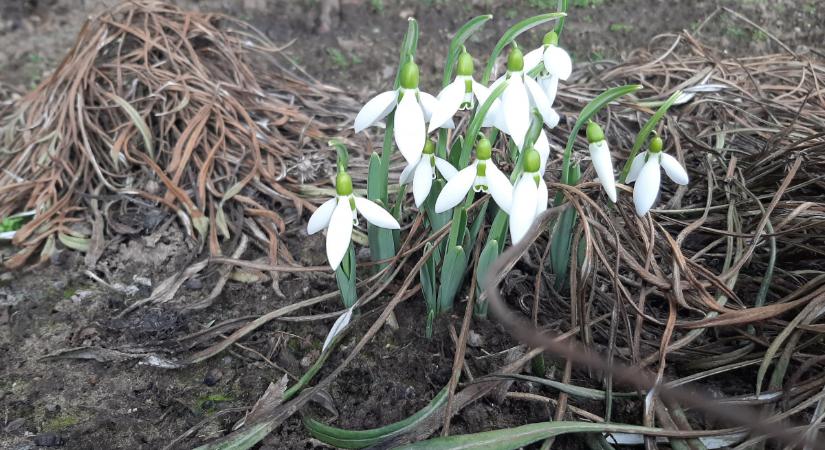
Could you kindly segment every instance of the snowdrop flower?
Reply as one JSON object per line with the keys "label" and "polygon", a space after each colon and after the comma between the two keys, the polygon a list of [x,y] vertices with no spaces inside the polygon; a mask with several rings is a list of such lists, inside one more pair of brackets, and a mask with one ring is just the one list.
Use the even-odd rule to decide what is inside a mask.
{"label": "snowdrop flower", "polygon": [[437,96],[438,103],[432,115],[429,125],[428,133],[449,124],[449,122],[458,110],[471,109],[474,105],[474,100],[477,99],[480,104],[486,101],[490,93],[489,89],[474,80],[472,76],[474,71],[473,57],[464,49],[458,59],[455,80],[443,89]]}
{"label": "snowdrop flower", "polygon": [[599,181],[610,200],[615,203],[617,198],[614,174],[611,155],[601,127],[593,121],[587,124],[586,132],[588,141],[591,160]]}
{"label": "snowdrop flower", "polygon": [[515,45],[508,54],[507,73],[494,82],[490,88],[491,93],[499,84],[509,79],[508,84],[501,96],[501,100],[491,113],[491,118],[487,124],[493,124],[503,132],[510,135],[519,149],[523,148],[525,136],[528,130],[530,122],[530,112],[533,108],[537,108],[548,128],[554,128],[559,122],[559,116],[553,109],[542,89],[537,82],[525,74],[524,56],[519,48]]}
{"label": "snowdrop flower", "polygon": [[356,212],[360,212],[368,222],[380,227],[390,229],[400,229],[400,225],[392,215],[380,206],[365,198],[357,197],[353,194],[352,179],[346,172],[339,172],[336,178],[336,197],[325,202],[310,217],[307,227],[307,233],[311,235],[325,228],[327,229],[326,250],[328,261],[333,270],[337,269],[346,254],[351,241],[353,225],[358,223]]}
{"label": "snowdrop flower", "polygon": [[532,51],[525,55],[525,65],[529,71],[540,63],[543,63],[543,68],[542,75],[538,77],[538,82],[542,89],[551,106],[556,98],[559,80],[567,80],[572,72],[572,61],[569,55],[565,50],[558,46],[558,36],[554,31],[550,31],[545,36],[543,40],[543,46]]}
{"label": "snowdrop flower", "polygon": [[[384,92],[376,96],[366,103],[356,117],[354,124],[354,128],[357,133],[385,118],[389,113],[395,110],[394,123],[394,140],[400,151],[407,161],[411,163],[418,161],[426,139],[426,121],[430,120],[433,111],[437,108],[438,100],[430,94],[419,91],[419,67],[412,61],[407,61],[402,67],[400,75],[400,89]],[[443,126],[452,127],[453,123],[449,119]]]}
{"label": "snowdrop flower", "polygon": [[664,168],[665,172],[671,180],[680,185],[687,185],[689,181],[688,174],[676,158],[662,152],[663,144],[661,137],[655,136],[651,141],[649,151],[638,154],[634,159],[629,170],[627,182],[635,182],[633,197],[636,211],[639,216],[644,216],[652,207],[658,194],[660,186],[660,167]]}
{"label": "snowdrop flower", "polygon": [[435,145],[431,140],[427,140],[422,153],[422,157],[416,162],[407,166],[401,173],[399,183],[402,185],[409,183],[412,178],[413,185],[413,191],[415,203],[417,207],[421,206],[427,198],[431,190],[433,181],[436,177],[436,168],[447,181],[457,174],[457,170],[447,161],[434,155]]}
{"label": "snowdrop flower", "polygon": [[476,192],[489,192],[502,211],[509,212],[512,195],[512,186],[506,176],[496,167],[491,158],[492,149],[490,141],[485,138],[481,138],[476,147],[476,160],[453,176],[444,187],[436,201],[434,210],[437,214],[446,211],[454,207],[464,199],[471,188]]}
{"label": "snowdrop flower", "polygon": [[548,190],[540,172],[541,159],[538,151],[530,147],[523,156],[523,172],[518,179],[513,190],[512,205],[509,215],[509,227],[513,245],[517,244],[525,235],[538,215],[547,209],[548,201]]}

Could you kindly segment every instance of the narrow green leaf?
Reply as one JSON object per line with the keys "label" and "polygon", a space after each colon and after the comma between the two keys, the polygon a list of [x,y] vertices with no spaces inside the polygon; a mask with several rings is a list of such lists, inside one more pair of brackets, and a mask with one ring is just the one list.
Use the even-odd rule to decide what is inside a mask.
{"label": "narrow green leaf", "polygon": [[349,248],[341,264],[335,272],[336,281],[340,292],[343,304],[347,308],[352,307],[357,302],[356,281],[356,263],[354,247],[351,243]]}
{"label": "narrow green leaf", "polygon": [[[562,35],[562,34],[566,20],[566,16],[561,16],[557,22],[554,29],[560,40]],[[559,0],[559,4],[558,8],[559,12],[567,13],[569,5],[569,0]]]}
{"label": "narrow green leaf", "polygon": [[569,136],[565,149],[563,157],[562,174],[562,182],[569,185],[569,172],[570,160],[574,144],[579,131],[590,119],[603,108],[620,97],[636,91],[643,87],[640,85],[627,85],[609,89],[603,92],[583,108]]}
{"label": "narrow green leaf", "polygon": [[[374,261],[384,260],[395,255],[395,244],[392,230],[388,230],[368,223],[368,236],[371,258]],[[386,198],[386,176],[382,176],[383,168],[382,158],[375,153],[373,153],[370,159],[367,192],[367,198],[383,206]],[[379,270],[385,265],[382,265]]]}
{"label": "narrow green leaf", "polygon": [[460,246],[448,247],[441,270],[440,276],[441,284],[439,288],[438,302],[439,312],[446,312],[452,310],[455,296],[462,282],[467,265],[467,258],[464,249]]}
{"label": "narrow green leaf", "polygon": [[455,167],[459,167],[459,165],[462,153],[464,138],[463,136],[459,136],[454,141],[452,145],[447,159]]}
{"label": "narrow green leaf", "polygon": [[464,435],[442,437],[400,446],[396,450],[510,450],[525,446],[537,441],[564,434],[585,433],[625,433],[649,435],[661,435],[667,432],[663,429],[650,427],[610,423],[598,423],[563,421],[538,423],[500,430]]}
{"label": "narrow green leaf", "polygon": [[67,247],[77,251],[86,252],[90,249],[90,240],[87,238],[78,237],[60,232],[58,234],[58,239]]}
{"label": "narrow green leaf", "polygon": [[[556,277],[556,286],[559,290],[567,281],[567,275],[570,263],[572,235],[577,219],[577,210],[570,205],[562,214],[560,220],[555,222],[555,226],[552,233],[550,253],[551,268]],[[570,184],[577,184],[581,174],[579,165],[574,165],[572,170]]]}
{"label": "narrow green leaf", "polygon": [[476,317],[483,318],[487,318],[488,305],[486,299],[481,299],[481,294],[484,290],[489,268],[495,259],[499,256],[500,252],[498,241],[495,239],[488,240],[479,257],[476,270],[477,300],[475,304],[474,313]]}
{"label": "narrow green leaf", "polygon": [[488,85],[496,60],[503,50],[521,34],[535,27],[551,21],[565,16],[567,14],[560,12],[543,14],[522,20],[507,30],[498,41],[489,59],[482,78],[482,84]]}
{"label": "narrow green leaf", "polygon": [[668,99],[645,124],[637,136],[629,156],[624,166],[619,179],[619,183],[624,183],[626,179],[633,160],[647,140],[648,137],[655,127],[658,122],[664,117],[668,110],[683,93],[681,90],[676,90]]}
{"label": "narrow green leaf", "polygon": [[[436,311],[437,307],[436,288],[437,279],[436,278],[436,266],[434,257],[430,257],[420,269],[420,278],[422,286],[422,291],[427,307],[428,312],[431,311]],[[424,248],[424,254],[428,253],[433,247],[432,243],[427,242]]]}
{"label": "narrow green leaf", "polygon": [[449,236],[449,246],[454,247],[461,244],[463,242],[467,221],[467,213],[465,208],[459,207],[455,210]]}
{"label": "narrow green leaf", "polygon": [[304,417],[304,423],[312,436],[322,442],[339,448],[354,449],[368,447],[402,434],[413,428],[419,423],[429,417],[441,407],[447,400],[447,388],[443,388],[439,393],[428,405],[404,420],[383,427],[367,430],[348,430],[332,427],[309,417]]}
{"label": "narrow green leaf", "polygon": [[447,61],[445,66],[442,86],[446,87],[451,82],[455,68],[455,64],[466,40],[476,32],[488,21],[494,17],[490,14],[475,17],[467,22],[457,31],[450,44]]}

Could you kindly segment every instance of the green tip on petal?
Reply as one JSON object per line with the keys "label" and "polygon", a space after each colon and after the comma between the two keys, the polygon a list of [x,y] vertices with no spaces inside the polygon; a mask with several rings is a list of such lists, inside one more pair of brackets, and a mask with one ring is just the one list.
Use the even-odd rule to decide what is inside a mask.
{"label": "green tip on petal", "polygon": [[663,147],[663,141],[660,136],[657,135],[652,138],[650,142],[649,148],[651,153],[658,153],[662,151]]}
{"label": "green tip on petal", "polygon": [[474,64],[472,56],[465,50],[460,53],[457,64],[457,75],[462,76],[472,76],[474,71]]}
{"label": "green tip on petal", "polygon": [[552,45],[558,45],[559,39],[558,34],[554,31],[550,31],[544,36],[543,41],[543,45],[547,46]]}
{"label": "green tip on petal", "polygon": [[435,147],[436,149],[435,143],[431,140],[428,139],[425,143],[423,150],[423,154],[433,154],[435,151]]}
{"label": "green tip on petal", "polygon": [[336,191],[339,196],[344,196],[352,194],[353,190],[352,179],[348,173],[344,172],[338,172],[336,179]]}
{"label": "green tip on petal", "polygon": [[507,68],[508,71],[515,72],[522,71],[524,67],[524,57],[522,52],[517,45],[514,45],[510,51],[508,55]]}
{"label": "green tip on petal", "polygon": [[533,173],[538,172],[540,168],[541,160],[539,153],[535,149],[529,148],[524,155],[523,164],[525,173]]}
{"label": "green tip on petal", "polygon": [[485,138],[481,138],[478,142],[476,148],[476,155],[477,159],[481,160],[485,160],[490,159],[492,151],[491,144],[489,140]]}
{"label": "green tip on petal", "polygon": [[402,88],[407,89],[414,89],[418,87],[419,83],[419,67],[414,61],[410,60],[403,64],[401,71],[400,78],[400,84]]}
{"label": "green tip on petal", "polygon": [[586,131],[587,138],[589,143],[594,143],[602,141],[605,139],[603,130],[597,123],[590,121],[587,126]]}

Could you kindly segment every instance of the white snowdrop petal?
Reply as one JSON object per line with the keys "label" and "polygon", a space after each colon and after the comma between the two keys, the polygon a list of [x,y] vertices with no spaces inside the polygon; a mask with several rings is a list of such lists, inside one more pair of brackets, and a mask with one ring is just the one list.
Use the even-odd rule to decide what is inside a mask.
{"label": "white snowdrop petal", "polygon": [[433,169],[430,163],[429,158],[425,156],[425,158],[420,161],[417,166],[413,180],[413,193],[416,206],[419,207],[423,204],[430,192],[432,186],[433,176]]}
{"label": "white snowdrop petal", "polygon": [[488,88],[481,84],[475,81],[472,81],[472,91],[478,102],[479,106],[483,105],[489,97],[491,92]]}
{"label": "white snowdrop petal", "polygon": [[389,229],[400,229],[400,226],[396,219],[386,210],[372,201],[361,197],[354,197],[355,205],[358,212],[370,223],[379,227]]}
{"label": "white snowdrop petal", "polygon": [[326,250],[328,261],[333,270],[337,269],[347,252],[350,244],[353,226],[352,211],[347,197],[340,197],[333,212],[327,229]]}
{"label": "white snowdrop petal", "polygon": [[523,148],[525,136],[529,127],[530,115],[530,101],[521,76],[512,76],[509,83],[502,96],[502,109],[500,113],[504,115],[503,120],[507,128],[507,132],[513,139],[516,145],[519,149]]}
{"label": "white snowdrop petal", "polygon": [[438,171],[444,178],[448,181],[454,177],[458,172],[449,162],[439,157],[435,157],[435,164]]}
{"label": "white snowdrop petal", "polygon": [[11,230],[13,231],[0,232],[0,239],[5,240],[13,240],[15,236],[17,231],[15,230]]}
{"label": "white snowdrop petal", "polygon": [[543,58],[546,70],[551,74],[555,75],[562,80],[567,80],[572,73],[572,61],[568,53],[563,49],[554,45],[550,45],[544,52]]}
{"label": "white snowdrop petal", "polygon": [[365,104],[356,117],[354,124],[354,129],[357,134],[366,128],[371,126],[385,117],[391,112],[396,103],[398,93],[395,91],[388,91],[377,95]]}
{"label": "white snowdrop petal", "polygon": [[353,312],[353,308],[349,308],[335,321],[331,329],[326,338],[322,347],[322,353],[334,339],[348,324],[351,320]]}
{"label": "white snowdrop petal", "polygon": [[454,207],[462,201],[472,187],[476,176],[476,162],[461,170],[449,180],[442,190],[437,199],[434,209],[437,214],[448,210]]}
{"label": "white snowdrop petal", "polygon": [[534,220],[537,201],[538,191],[536,184],[531,175],[527,174],[520,177],[513,191],[513,196],[511,212],[509,216],[509,225],[511,237],[513,245],[517,244],[525,235],[530,228]]}
{"label": "white snowdrop petal", "polygon": [[606,139],[598,142],[589,144],[589,148],[591,159],[593,165],[600,183],[611,201],[615,203],[617,196],[616,191],[615,178],[610,151]]}
{"label": "white snowdrop petal", "polygon": [[546,182],[541,178],[537,190],[536,206],[535,215],[537,216],[546,210],[548,206],[549,194]]}
{"label": "white snowdrop petal", "polygon": [[327,227],[330,221],[333,212],[337,203],[337,198],[333,198],[321,204],[311,216],[307,225],[307,234],[311,235]]}
{"label": "white snowdrop petal", "polygon": [[511,204],[513,196],[513,188],[507,176],[503,174],[491,160],[488,160],[486,164],[486,170],[485,172],[488,184],[488,190],[493,199],[500,208],[509,214],[511,208]]}
{"label": "white snowdrop petal", "polygon": [[526,75],[523,80],[528,92],[531,103],[538,109],[543,119],[546,126],[552,129],[558,125],[560,119],[559,115],[555,112],[539,84],[531,78]]}
{"label": "white snowdrop petal", "polygon": [[548,75],[550,76],[543,77],[538,80],[538,82],[542,89],[551,106],[554,102],[557,95],[559,78],[554,75]]}
{"label": "white snowdrop petal", "polygon": [[531,51],[524,55],[523,62],[524,60],[524,71],[530,71],[538,65],[543,59],[544,50],[543,46]]}
{"label": "white snowdrop petal", "polygon": [[428,134],[441,127],[452,118],[459,109],[464,100],[465,88],[466,90],[465,82],[461,79],[457,79],[442,90],[433,108],[432,116],[429,120]]}
{"label": "white snowdrop petal", "polygon": [[402,185],[407,184],[411,180],[416,168],[418,162],[414,162],[416,163],[411,163],[406,166],[402,171],[399,177],[399,184]]}
{"label": "white snowdrop petal", "polygon": [[626,182],[629,183],[635,182],[639,175],[644,165],[647,153],[646,151],[638,154],[633,160],[626,179]]}
{"label": "white snowdrop petal", "polygon": [[[423,92],[418,93],[421,103],[422,110],[424,113],[425,121],[430,123],[433,113],[437,110],[440,100],[430,94]],[[455,124],[450,116],[438,127],[445,128],[454,128]],[[437,126],[432,129],[438,128]]]}
{"label": "white snowdrop petal", "polygon": [[540,165],[539,174],[543,175],[545,173],[546,167],[550,152],[550,146],[549,141],[545,132],[541,130],[534,145],[534,149],[539,153],[540,159]]}
{"label": "white snowdrop petal", "polygon": [[644,165],[635,183],[633,197],[636,211],[639,216],[644,216],[652,207],[657,197],[660,185],[660,169],[659,162],[654,158],[650,158]]}
{"label": "white snowdrop petal", "polygon": [[676,158],[668,154],[662,153],[660,163],[665,172],[671,180],[680,185],[687,185],[690,180],[686,171]]}
{"label": "white snowdrop petal", "polygon": [[407,91],[403,96],[396,109],[394,124],[394,135],[395,143],[406,160],[410,163],[416,161],[420,158],[424,145],[426,137],[426,131],[424,114],[419,104],[413,91]]}

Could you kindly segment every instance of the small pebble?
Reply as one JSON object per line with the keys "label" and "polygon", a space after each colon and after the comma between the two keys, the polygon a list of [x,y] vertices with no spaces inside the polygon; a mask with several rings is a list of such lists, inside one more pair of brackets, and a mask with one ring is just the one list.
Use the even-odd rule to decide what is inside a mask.
{"label": "small pebble", "polygon": [[221,371],[216,368],[212,368],[205,375],[203,383],[208,386],[213,386],[217,384],[221,379],[223,375]]}
{"label": "small pebble", "polygon": [[194,290],[199,290],[203,288],[203,282],[198,278],[194,278],[187,280],[184,284],[184,285],[187,289]]}

